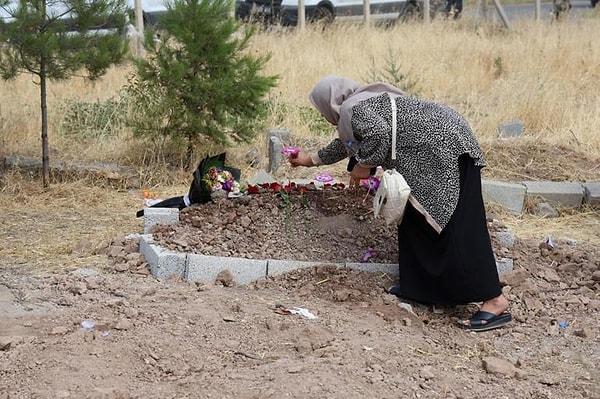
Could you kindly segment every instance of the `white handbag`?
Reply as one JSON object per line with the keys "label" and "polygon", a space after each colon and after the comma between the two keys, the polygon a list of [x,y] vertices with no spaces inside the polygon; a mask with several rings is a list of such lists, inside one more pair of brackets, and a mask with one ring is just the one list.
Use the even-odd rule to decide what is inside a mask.
{"label": "white handbag", "polygon": [[[373,203],[374,215],[376,218],[381,214],[388,225],[396,224],[400,224],[404,215],[405,208],[411,192],[411,188],[401,174],[393,168],[384,171],[374,198]],[[395,100],[390,96],[392,108],[392,160],[396,160],[396,138],[397,110]]]}

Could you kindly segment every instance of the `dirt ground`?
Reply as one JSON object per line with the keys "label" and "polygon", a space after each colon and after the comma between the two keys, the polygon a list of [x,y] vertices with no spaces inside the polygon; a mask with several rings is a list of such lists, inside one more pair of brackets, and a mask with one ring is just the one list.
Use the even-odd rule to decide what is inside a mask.
{"label": "dirt ground", "polygon": [[180,212],[180,223],[168,226],[156,226],[153,230],[154,242],[174,251],[253,259],[278,259],[341,263],[366,261],[384,263],[397,263],[397,232],[395,226],[387,226],[382,218],[374,219],[372,209],[373,196],[362,190],[329,189],[302,192],[294,190],[284,194],[285,198],[267,189],[264,193],[230,199],[218,199],[213,202],[186,208]]}
{"label": "dirt ground", "polygon": [[[287,213],[279,198],[253,199],[241,211],[218,213],[218,209],[186,209],[181,219],[198,229],[207,228],[196,238],[166,227],[160,233],[175,239],[172,245],[199,251],[196,242],[213,242],[211,250],[227,256],[293,255],[298,259],[320,257],[324,265],[241,286],[223,278],[216,282],[156,281],[138,251],[137,233],[142,231],[141,220],[134,217],[142,202],[137,192],[94,188],[78,183],[54,185],[46,191],[38,188],[40,182],[3,171],[0,196],[0,399],[31,398],[483,398],[600,398],[600,217],[596,209],[562,213],[559,219],[541,221],[532,215],[514,218],[492,209],[487,213],[496,256],[514,259],[514,271],[501,277],[514,319],[510,326],[483,334],[458,330],[453,323],[477,309],[477,304],[441,309],[403,302],[383,290],[393,281],[387,274],[335,269],[328,262],[365,256],[365,249],[376,249],[368,261],[387,261],[394,258],[395,245],[377,237],[394,234],[388,227],[364,216],[369,203],[336,200],[334,191],[326,200],[310,197],[302,219],[294,219],[300,212]],[[566,156],[560,170],[582,170],[593,175],[594,160]],[[181,187],[162,189],[161,196],[177,195]],[[515,243],[501,239],[499,232],[512,231]],[[511,175],[519,176],[532,171],[511,167]],[[319,210],[321,220],[308,225],[303,221],[314,217]],[[227,208],[231,202],[209,206]],[[222,226],[231,217],[230,228]],[[553,168],[537,168],[544,173]],[[301,200],[288,205],[301,206]]]}

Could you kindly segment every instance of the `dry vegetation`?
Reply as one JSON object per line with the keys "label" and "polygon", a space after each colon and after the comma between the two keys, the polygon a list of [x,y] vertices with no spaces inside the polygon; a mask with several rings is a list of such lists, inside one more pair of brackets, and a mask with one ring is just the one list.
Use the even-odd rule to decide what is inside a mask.
{"label": "dry vegetation", "polygon": [[[488,155],[487,177],[510,179],[526,176],[555,180],[568,179],[597,180],[600,155],[600,97],[596,94],[600,83],[600,50],[596,33],[600,30],[600,17],[597,11],[582,18],[561,23],[515,23],[511,32],[467,18],[454,23],[435,21],[431,24],[399,24],[391,28],[365,28],[359,25],[341,25],[325,31],[310,28],[304,31],[258,31],[252,42],[251,51],[258,54],[270,53],[272,57],[265,73],[280,75],[279,86],[269,95],[272,106],[268,127],[292,129],[294,143],[313,149],[329,141],[334,133],[327,125],[315,123],[316,117],[307,115],[310,110],[307,94],[318,79],[326,74],[340,74],[362,81],[375,74],[381,74],[393,59],[405,84],[413,84],[410,94],[447,103],[466,115]],[[9,238],[0,252],[15,259],[40,261],[39,255],[32,254],[27,244],[41,245],[40,252],[67,258],[81,235],[97,241],[117,234],[139,231],[139,221],[131,217],[142,203],[135,193],[100,190],[84,182],[55,184],[44,192],[37,181],[5,170],[0,185],[3,236]],[[99,82],[91,83],[79,79],[51,84],[49,88],[49,109],[51,120],[49,135],[51,159],[75,162],[112,162],[141,168],[154,148],[134,140],[125,129],[116,137],[77,141],[62,134],[62,107],[67,100],[94,102],[117,98],[131,71],[129,65],[111,70]],[[41,155],[39,104],[39,88],[30,76],[22,76],[14,82],[0,82],[0,156],[17,155],[37,156]],[[551,222],[529,218],[507,218],[507,223],[527,234],[538,237],[551,234],[600,239],[600,230],[597,212],[592,211]],[[180,171],[173,179],[147,179],[145,187],[153,189],[162,198],[182,194],[188,187],[189,171]],[[242,169],[245,176],[253,172],[244,162],[244,154],[252,148],[259,149],[266,167],[264,137],[259,137],[255,143],[228,150],[228,162]],[[506,142],[497,138],[497,123],[521,119],[525,128],[525,136],[517,141]],[[93,220],[84,229],[66,221],[88,219]],[[45,267],[66,267],[61,261],[43,261]],[[279,172],[290,177],[294,173],[314,173],[284,168]],[[63,236],[53,234],[57,222],[63,229]],[[31,231],[17,232],[23,224],[31,226]],[[165,170],[159,165],[153,165],[154,170]],[[31,233],[43,238],[31,240]],[[584,228],[579,235],[573,228]]]}
{"label": "dry vegetation", "polygon": [[[340,74],[363,82],[375,73],[381,74],[393,59],[403,79],[400,84],[413,84],[410,94],[447,103],[466,115],[483,145],[496,141],[498,123],[515,120],[523,120],[527,137],[549,144],[566,145],[594,157],[600,152],[600,97],[596,94],[600,81],[600,49],[596,43],[600,19],[597,12],[576,20],[558,24],[546,21],[538,23],[518,21],[510,32],[466,18],[456,23],[435,22],[429,25],[416,24],[398,24],[389,29],[377,28],[366,29],[360,25],[340,25],[326,31],[311,29],[302,32],[273,30],[258,32],[252,41],[251,52],[259,54],[271,53],[272,58],[265,73],[280,75],[279,85],[270,95],[272,110],[268,126],[292,129],[295,139],[314,143],[315,131],[306,115],[308,104],[307,94],[318,79],[326,74]],[[68,100],[87,102],[103,101],[118,96],[131,70],[127,65],[112,70],[98,82],[90,83],[77,79],[49,86],[49,108],[51,116],[50,143],[54,156],[63,159],[86,159],[138,164],[146,154],[130,141],[126,130],[118,138],[79,145],[61,137],[61,106]],[[0,103],[1,155],[10,154],[39,155],[39,89],[30,76],[23,76],[15,82],[1,82]],[[257,147],[264,150],[260,137]]]}
{"label": "dry vegetation", "polygon": [[[453,322],[475,310],[474,306],[432,310],[415,304],[409,312],[379,286],[392,280],[386,273],[363,273],[327,266],[295,271],[245,287],[160,280],[151,277],[134,241],[127,243],[123,235],[142,232],[142,222],[134,213],[144,205],[140,190],[105,188],[100,180],[70,178],[43,188],[40,179],[0,166],[0,398],[291,398],[600,398],[599,272],[600,216],[597,208],[563,212],[559,218],[513,217],[493,208],[487,209],[498,227],[508,226],[516,233],[514,248],[495,247],[497,255],[515,258],[515,272],[504,277],[514,319],[512,326],[488,333],[465,333],[456,329]],[[307,94],[315,82],[325,74],[342,74],[361,81],[386,67],[389,55],[394,53],[405,82],[417,82],[410,93],[447,103],[466,114],[483,146],[489,164],[484,177],[511,180],[523,178],[600,181],[600,69],[600,13],[595,16],[559,24],[514,24],[512,33],[464,18],[457,23],[409,24],[386,29],[341,26],[325,32],[259,32],[252,44],[252,52],[273,54],[266,73],[281,75],[280,86],[271,93],[272,110],[268,126],[292,129],[295,144],[315,148],[331,139],[333,131],[310,112]],[[50,159],[71,162],[112,162],[139,168],[146,187],[162,199],[186,193],[191,171],[164,173],[168,168],[149,162],[156,148],[132,139],[125,129],[115,136],[82,140],[64,134],[62,105],[68,100],[93,103],[113,98],[127,81],[128,67],[116,68],[94,85],[77,80],[50,85]],[[26,76],[14,82],[0,82],[0,155],[41,156],[38,87]],[[244,177],[253,173],[244,154],[254,147],[265,157],[264,137],[254,143],[228,150],[228,163],[241,168]],[[497,139],[497,123],[517,119],[524,121],[525,137],[506,141]],[[276,177],[314,176],[315,170],[283,166]],[[286,313],[288,306],[304,306],[319,317],[315,320]],[[245,228],[243,237],[254,252],[258,235]],[[301,253],[314,242],[314,235],[290,248]],[[557,245],[553,252],[538,244],[550,235]],[[83,331],[81,321],[95,321],[95,332]],[[345,179],[343,165],[325,170]],[[280,248],[281,241],[271,238],[266,243]],[[339,250],[328,237],[320,240]]]}

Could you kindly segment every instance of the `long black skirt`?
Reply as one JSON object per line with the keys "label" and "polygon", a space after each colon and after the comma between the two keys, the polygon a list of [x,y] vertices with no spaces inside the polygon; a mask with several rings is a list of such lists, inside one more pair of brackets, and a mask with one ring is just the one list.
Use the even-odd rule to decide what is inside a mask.
{"label": "long black skirt", "polygon": [[460,194],[457,208],[446,226],[439,235],[427,222],[422,214],[408,203],[403,220],[398,227],[399,257],[399,280],[402,297],[424,304],[454,305],[485,301],[499,296],[502,292],[488,230],[481,188],[481,168],[474,165],[473,160],[466,155],[459,158],[460,180]]}

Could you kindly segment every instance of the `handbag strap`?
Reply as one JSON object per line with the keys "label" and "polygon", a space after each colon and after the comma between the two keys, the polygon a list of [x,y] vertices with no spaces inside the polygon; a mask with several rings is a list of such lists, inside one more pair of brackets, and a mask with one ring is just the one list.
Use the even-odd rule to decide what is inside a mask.
{"label": "handbag strap", "polygon": [[396,134],[397,122],[397,107],[395,99],[390,95],[389,95],[391,103],[392,111],[392,144],[391,159],[394,160],[396,159],[396,140],[397,132]]}

